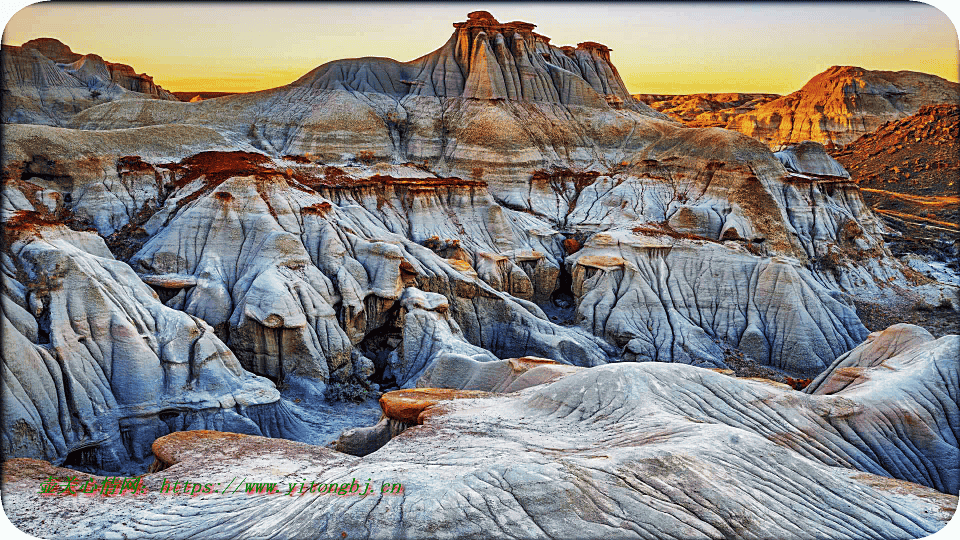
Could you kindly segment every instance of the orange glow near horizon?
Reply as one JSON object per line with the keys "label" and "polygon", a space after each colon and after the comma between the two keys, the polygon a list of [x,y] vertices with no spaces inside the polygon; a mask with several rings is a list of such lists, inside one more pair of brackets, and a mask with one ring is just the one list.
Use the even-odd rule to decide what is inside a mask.
{"label": "orange glow near horizon", "polygon": [[38,37],[55,37],[77,53],[95,53],[109,61],[129,64],[168,90],[246,92],[284,86],[325,62],[343,58],[382,55],[406,62],[441,47],[453,32],[452,23],[465,20],[468,11],[487,10],[501,21],[524,20],[538,25],[536,31],[551,37],[554,46],[596,40],[612,48],[612,60],[632,93],[767,92],[784,94],[797,90],[814,75],[833,65],[854,65],[870,69],[922,71],[958,81],[958,46],[956,28],[941,11],[923,4],[806,4],[802,3],[682,4],[663,3],[559,4],[504,3],[434,4],[137,4],[53,3],[31,4],[14,15],[5,29],[2,43],[14,46]]}

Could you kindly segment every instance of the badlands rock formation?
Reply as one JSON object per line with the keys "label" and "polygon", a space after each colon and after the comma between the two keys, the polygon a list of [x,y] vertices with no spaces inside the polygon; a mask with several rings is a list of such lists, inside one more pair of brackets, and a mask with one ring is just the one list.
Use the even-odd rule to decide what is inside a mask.
{"label": "badlands rock formation", "polygon": [[849,180],[852,176],[843,166],[829,155],[823,145],[809,140],[798,144],[790,145],[774,154],[788,170],[795,173],[842,180]]}
{"label": "badlands rock formation", "polygon": [[234,355],[203,320],[164,306],[149,287],[142,283],[127,264],[115,260],[100,237],[48,222],[30,208],[27,201],[13,193],[14,199],[3,198],[4,214],[13,210],[4,224],[3,292],[4,406],[3,453],[8,456],[31,456],[60,462],[64,460],[108,470],[123,470],[152,459],[149,448],[154,439],[171,431],[208,428],[297,439],[307,436],[296,417],[277,403],[279,394],[271,382],[243,370]]}
{"label": "badlands rock formation", "polygon": [[750,112],[759,106],[781,97],[779,94],[751,93],[704,93],[684,95],[635,94],[633,97],[649,105],[656,110],[664,113],[671,117],[692,127],[726,127],[730,119],[738,115]]}
{"label": "badlands rock formation", "polygon": [[[722,375],[815,378],[837,362],[836,373],[885,369],[865,359],[887,338],[870,340],[852,300],[944,302],[955,310],[956,287],[923,278],[892,257],[882,241],[887,230],[864,203],[855,180],[817,145],[801,145],[774,155],[766,145],[733,131],[689,128],[650,109],[628,95],[604,45],[554,46],[529,23],[502,23],[475,11],[440,49],[409,63],[374,57],[330,62],[285,87],[194,102],[121,99],[57,117],[62,127],[8,123],[3,128],[3,223],[17,232],[3,246],[4,365],[15,365],[4,382],[19,402],[3,416],[3,450],[7,457],[43,459],[102,472],[144,468],[148,442],[171,431],[205,428],[321,443],[338,418],[325,397],[375,395],[383,388],[497,393],[428,408],[422,425],[385,415],[345,434],[332,444],[356,456],[283,441],[203,434],[162,437],[153,450],[169,475],[224,476],[228,467],[252,477],[338,480],[346,475],[404,482],[404,495],[390,499],[277,498],[161,500],[150,516],[136,499],[120,501],[108,517],[89,515],[74,531],[170,537],[217,525],[225,536],[261,534],[248,520],[270,515],[271,535],[465,536],[526,530],[542,536],[822,536],[839,529],[853,536],[916,537],[940,527],[928,504],[888,491],[891,477],[948,491],[956,487],[956,386],[947,357],[956,347],[955,335],[890,363],[902,392],[888,402],[882,383],[812,395]],[[269,454],[214,462],[201,446]],[[816,388],[838,387],[828,376]]]}
{"label": "badlands rock formation", "polygon": [[809,140],[828,145],[845,145],[889,122],[893,122],[914,114],[923,106],[941,104],[956,104],[958,100],[958,85],[933,75],[907,71],[876,71],[850,66],[834,66],[814,77],[799,90],[788,95],[738,93],[675,95],[635,94],[635,98],[691,127],[721,127],[738,131],[755,138],[777,150],[789,145]]}
{"label": "badlands rock formation", "polygon": [[[145,477],[146,494],[139,497],[89,498],[83,504],[111,510],[58,520],[53,526],[58,534],[124,535],[151,538],[187,538],[215,528],[230,537],[285,536],[480,538],[504,535],[543,538],[614,536],[627,538],[832,537],[857,538],[917,538],[937,531],[956,508],[956,498],[897,478],[908,478],[941,488],[957,487],[957,336],[932,340],[918,328],[902,327],[877,335],[836,364],[812,393],[802,393],[755,381],[741,380],[695,367],[659,363],[610,365],[575,371],[555,381],[510,394],[450,393],[458,399],[434,405],[419,415],[421,425],[409,427],[377,451],[360,458],[296,443],[225,434],[179,433],[157,440],[155,450],[169,468]],[[31,504],[69,508],[70,497],[40,498],[35,487],[42,475],[67,472],[40,468],[29,460],[15,460],[4,467],[6,511],[28,532],[50,528],[31,515]],[[189,478],[192,483],[221,482],[238,475],[277,483],[279,494],[268,496],[210,494],[190,497],[158,493],[164,478]],[[358,495],[339,496],[326,493],[329,483],[349,483],[358,482]],[[382,483],[403,485],[401,493],[382,493]],[[860,369],[858,378],[850,383],[850,369]],[[245,456],[224,464],[223,455]],[[374,493],[360,496],[370,481]]]}
{"label": "badlands rock formation", "polygon": [[885,122],[898,120],[916,113],[924,105],[943,103],[958,103],[958,85],[933,75],[907,71],[875,71],[849,66],[834,66],[814,77],[798,91],[757,107],[752,111],[732,118],[726,126],[758,139],[776,149],[783,145],[810,140],[826,144],[844,145],[853,141],[862,135],[874,131]]}
{"label": "badlands rock formation", "polygon": [[95,54],[82,55],[74,52],[66,45],[53,38],[39,38],[27,42],[20,46],[2,46],[3,81],[3,94],[2,119],[4,123],[20,123],[62,125],[74,114],[91,106],[118,99],[153,99],[176,100],[175,96],[155,84],[152,77],[145,74],[137,74],[132,66],[107,61]]}
{"label": "badlands rock formation", "polygon": [[925,239],[939,243],[951,243],[956,239],[957,223],[960,218],[960,198],[958,194],[960,178],[960,107],[954,103],[932,106],[923,106],[917,114],[898,121],[883,124],[877,130],[833,152],[834,157],[858,178],[865,200],[880,217],[892,227],[912,239]]}

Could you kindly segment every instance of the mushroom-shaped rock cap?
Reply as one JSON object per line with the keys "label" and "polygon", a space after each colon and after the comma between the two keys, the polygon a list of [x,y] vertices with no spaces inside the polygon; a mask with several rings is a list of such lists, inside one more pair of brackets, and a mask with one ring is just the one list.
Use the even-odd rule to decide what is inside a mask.
{"label": "mushroom-shaped rock cap", "polygon": [[564,365],[551,359],[529,356],[524,356],[526,357],[514,358],[508,360],[513,370],[519,372],[524,372],[526,371],[542,365]]}
{"label": "mushroom-shaped rock cap", "polygon": [[616,270],[627,265],[627,261],[620,257],[601,255],[586,255],[577,259],[577,263],[582,266],[590,267],[606,271]]}
{"label": "mushroom-shaped rock cap", "polygon": [[426,292],[420,290],[412,287],[409,287],[404,290],[400,300],[401,306],[408,310],[421,309],[428,311],[433,311],[444,312],[449,308],[449,303],[446,297],[438,293]]}
{"label": "mushroom-shaped rock cap", "polygon": [[579,42],[576,48],[580,49],[585,50],[595,49],[604,52],[609,52],[613,50],[608,47],[600,43],[591,41]]}
{"label": "mushroom-shaped rock cap", "polygon": [[386,417],[408,423],[419,423],[418,419],[421,413],[428,408],[439,403],[456,399],[465,399],[487,397],[493,395],[489,392],[438,388],[417,388],[411,389],[394,391],[385,393],[380,399],[380,405]]}
{"label": "mushroom-shaped rock cap", "polygon": [[493,16],[493,15],[486,11],[475,11],[468,14],[468,20],[478,20],[476,21],[483,20],[491,21],[495,23],[498,22]]}

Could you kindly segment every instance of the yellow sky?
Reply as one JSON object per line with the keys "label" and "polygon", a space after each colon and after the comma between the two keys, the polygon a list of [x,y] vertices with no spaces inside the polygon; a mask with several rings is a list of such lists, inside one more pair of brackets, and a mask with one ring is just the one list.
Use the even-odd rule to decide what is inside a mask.
{"label": "yellow sky", "polygon": [[934,7],[916,3],[814,4],[792,3],[733,3],[719,4],[619,3],[556,4],[460,3],[379,4],[365,3],[226,4],[44,3],[28,6],[15,14],[5,28],[2,43],[16,45],[37,37],[55,37],[80,53],[96,53],[110,61],[130,64],[170,91],[254,91],[287,84],[324,62],[348,57],[385,56],[406,62],[438,48],[451,36],[453,22],[465,20],[467,12],[483,8],[502,21],[522,20],[538,24],[537,31],[551,37],[555,46],[595,40],[613,48],[612,59],[632,93],[683,93],[732,91],[790,93],[830,65],[856,65],[869,69],[922,71],[958,81],[958,44],[956,30],[948,17]]}

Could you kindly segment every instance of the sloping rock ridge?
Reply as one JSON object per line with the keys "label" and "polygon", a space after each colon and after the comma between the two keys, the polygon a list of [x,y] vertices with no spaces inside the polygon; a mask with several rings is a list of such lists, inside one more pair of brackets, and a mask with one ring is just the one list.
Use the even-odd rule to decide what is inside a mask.
{"label": "sloping rock ridge", "polygon": [[[544,538],[595,536],[687,538],[836,536],[862,538],[915,538],[938,531],[956,508],[956,497],[886,475],[914,478],[930,474],[929,481],[956,483],[956,366],[957,338],[913,339],[919,329],[894,328],[854,351],[824,378],[829,381],[852,361],[871,373],[870,381],[807,394],[692,367],[657,363],[612,365],[574,371],[555,381],[506,395],[471,391],[446,391],[447,398],[419,413],[420,424],[409,427],[376,452],[360,457],[284,441],[202,432],[172,434],[157,441],[155,450],[170,467],[143,480],[148,492],[140,497],[91,498],[86,504],[110,508],[109,519],[95,513],[53,525],[69,536],[71,530],[152,538],[184,538],[207,531],[213,523],[226,535],[244,538],[276,533],[291,538],[322,536],[375,537],[487,538],[492,534]],[[277,483],[277,496],[203,494],[191,497],[158,493],[165,478],[187,478],[203,484],[239,475]],[[34,478],[46,472],[24,459],[5,468],[6,503],[15,517],[39,501]],[[878,360],[862,362],[871,347],[889,339],[902,345],[876,369]],[[904,452],[891,456],[864,445],[896,438]],[[926,396],[932,392],[952,411],[933,411]],[[349,485],[345,496],[327,494],[330,483]],[[886,390],[894,379],[904,395],[891,399]],[[70,498],[52,498],[44,504],[67,507]],[[36,518],[23,520],[28,531],[43,527]],[[245,456],[225,466],[222,454]],[[929,452],[922,457],[910,450],[915,444]],[[891,425],[888,418],[912,418],[900,425]],[[421,392],[442,399],[443,391]],[[348,491],[353,479],[358,483],[353,495]],[[936,442],[949,444],[938,453]]]}
{"label": "sloping rock ridge", "polygon": [[20,46],[3,45],[2,52],[3,77],[2,81],[3,95],[2,119],[4,123],[63,125],[74,113],[104,102],[120,99],[152,99],[177,100],[175,96],[157,85],[149,75],[136,73],[132,66],[107,61],[95,54],[82,55],[74,52],[66,45],[53,38],[39,38],[27,42]]}
{"label": "sloping rock ridge", "polygon": [[704,93],[700,94],[674,95],[652,94],[633,94],[633,97],[649,105],[653,108],[691,127],[727,127],[728,123],[733,117],[753,111],[757,107],[780,97],[780,94],[756,93]]}
{"label": "sloping rock ridge", "polygon": [[955,241],[960,215],[960,105],[955,104],[925,105],[916,114],[903,119],[882,124],[875,132],[867,134],[847,145],[832,152],[833,157],[858,178],[865,200],[878,215],[894,229],[904,234],[905,239],[923,239],[929,242],[949,245]]}
{"label": "sloping rock ridge", "polygon": [[878,71],[850,66],[834,66],[812,78],[800,89],[788,95],[735,93],[675,95],[634,94],[635,98],[665,114],[692,127],[718,127],[735,130],[760,140],[775,150],[809,140],[833,147],[846,145],[886,124],[916,114],[922,107],[940,104],[955,105],[960,99],[957,84],[929,74],[906,71]]}
{"label": "sloping rock ridge", "polygon": [[810,140],[824,144],[845,145],[865,134],[874,132],[882,124],[915,114],[922,106],[943,103],[957,104],[959,85],[930,74],[907,71],[876,71],[850,66],[834,66],[814,77],[798,91],[758,106],[754,110],[732,118],[726,126],[758,139],[776,149],[783,145]]}

